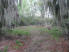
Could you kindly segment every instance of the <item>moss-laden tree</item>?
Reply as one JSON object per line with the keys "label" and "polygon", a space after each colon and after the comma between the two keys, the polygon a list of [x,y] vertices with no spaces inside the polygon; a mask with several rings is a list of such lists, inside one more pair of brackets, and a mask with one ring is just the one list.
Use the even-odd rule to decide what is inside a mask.
{"label": "moss-laden tree", "polygon": [[68,13],[69,9],[69,3],[68,5],[69,1],[69,0],[67,0],[67,3],[66,0],[50,0],[48,1],[48,5],[50,9],[50,10],[54,15],[55,16],[55,20],[53,21],[55,21],[57,25],[62,26],[60,27],[64,28],[65,35],[69,37],[69,11]]}
{"label": "moss-laden tree", "polygon": [[4,25],[5,27],[5,21],[4,14],[4,10],[7,9],[8,5],[8,0],[0,0],[0,21],[1,19],[0,24],[0,35],[2,31],[3,30],[1,30]]}

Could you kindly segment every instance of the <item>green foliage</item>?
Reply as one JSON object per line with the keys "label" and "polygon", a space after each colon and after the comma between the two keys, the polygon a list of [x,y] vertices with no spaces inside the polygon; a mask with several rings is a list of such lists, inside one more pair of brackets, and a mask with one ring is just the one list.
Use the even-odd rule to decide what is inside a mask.
{"label": "green foliage", "polygon": [[16,40],[16,44],[20,46],[24,46],[23,45],[20,41]]}
{"label": "green foliage", "polygon": [[53,19],[51,18],[46,18],[45,21],[47,24],[52,25],[53,23]]}
{"label": "green foliage", "polygon": [[38,1],[38,5],[41,6],[44,4],[40,1],[39,3]]}
{"label": "green foliage", "polygon": [[19,35],[30,35],[30,34],[28,30],[19,29],[15,29],[11,31],[12,34]]}
{"label": "green foliage", "polygon": [[55,28],[56,27],[52,28],[53,29],[49,30],[49,33],[53,35],[53,37],[59,37],[63,34],[62,33],[61,29]]}
{"label": "green foliage", "polygon": [[0,52],[2,52],[1,49]]}
{"label": "green foliage", "polygon": [[22,8],[18,3],[18,7],[17,5],[18,9],[18,11],[21,16],[22,12]]}
{"label": "green foliage", "polygon": [[22,17],[22,21],[24,24],[25,25],[30,25],[34,19],[32,18],[34,17],[29,16],[31,17]]}
{"label": "green foliage", "polygon": [[[5,46],[3,52],[8,52],[8,46]],[[0,52],[2,52],[1,49]]]}
{"label": "green foliage", "polygon": [[15,49],[18,49],[20,47],[18,46],[14,46]]}
{"label": "green foliage", "polygon": [[[41,34],[44,33],[48,32],[50,34],[55,38],[57,39],[58,38],[61,36],[62,36],[62,29],[58,27],[54,26],[56,27],[53,27],[50,29],[43,27],[37,27],[39,28],[35,27],[27,26],[29,27],[27,27],[24,29],[14,29],[10,32],[13,33],[15,35],[30,35],[30,30],[36,30],[40,31]],[[16,42],[20,44],[19,41],[16,41]]]}
{"label": "green foliage", "polygon": [[44,20],[39,17],[33,18],[35,17],[29,16],[27,17],[22,17],[21,22],[20,24],[25,25],[39,25],[40,23],[44,23],[45,20]]}
{"label": "green foliage", "polygon": [[5,46],[4,51],[5,52],[9,51],[8,50],[8,46]]}
{"label": "green foliage", "polygon": [[19,49],[20,46],[24,46],[24,44],[23,44],[18,40],[16,40],[16,46],[14,46],[15,49]]}
{"label": "green foliage", "polygon": [[26,1],[26,0],[21,1],[24,3],[22,4],[24,8],[25,8],[27,4]]}
{"label": "green foliage", "polygon": [[52,35],[55,39],[58,39],[61,35],[62,37],[62,32],[61,28],[54,27],[50,29],[50,30],[46,28],[39,29],[42,31],[40,32],[47,32]]}
{"label": "green foliage", "polygon": [[48,3],[47,3],[49,7],[53,7],[53,5],[49,0]]}

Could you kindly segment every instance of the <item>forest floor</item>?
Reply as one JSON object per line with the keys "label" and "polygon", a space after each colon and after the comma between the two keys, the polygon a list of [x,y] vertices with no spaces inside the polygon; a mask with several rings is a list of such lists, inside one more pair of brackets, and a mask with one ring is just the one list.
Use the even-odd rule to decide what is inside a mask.
{"label": "forest floor", "polygon": [[[34,28],[33,31],[31,27],[31,30],[29,30],[29,31],[31,35],[30,36],[19,36],[18,38],[17,36],[11,36],[12,37],[12,39],[6,39],[6,40],[2,40],[2,41],[0,41],[0,50],[1,50],[1,52],[69,52],[68,50],[69,50],[69,47],[68,47],[68,41],[64,41],[64,38],[60,38],[57,40],[51,36],[49,33],[46,32],[41,32],[39,30],[35,30],[35,28],[39,28],[39,26],[37,27],[36,26],[32,26]],[[24,27],[18,27],[17,29],[24,29],[24,28],[27,28],[27,26],[24,26]],[[8,38],[10,38],[9,36]],[[17,41],[17,40],[19,40]],[[18,41],[20,41],[18,42]],[[21,42],[19,43],[19,42]],[[19,44],[18,43],[19,43]],[[21,44],[20,44],[21,43]],[[20,44],[20,45],[19,44]],[[23,45],[22,45],[23,44]]]}

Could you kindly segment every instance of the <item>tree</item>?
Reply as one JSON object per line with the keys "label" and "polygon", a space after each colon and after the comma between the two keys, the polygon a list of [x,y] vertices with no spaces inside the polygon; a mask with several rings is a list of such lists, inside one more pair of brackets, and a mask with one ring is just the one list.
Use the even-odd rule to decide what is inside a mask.
{"label": "tree", "polygon": [[49,7],[51,12],[52,12],[56,19],[58,23],[56,24],[62,27],[62,29],[63,27],[65,32],[69,37],[68,33],[69,35],[69,23],[68,18],[69,20],[69,11],[68,13],[69,9],[68,5],[69,7],[68,2],[69,4],[68,0],[52,0],[54,1],[50,0],[48,1],[48,5]]}

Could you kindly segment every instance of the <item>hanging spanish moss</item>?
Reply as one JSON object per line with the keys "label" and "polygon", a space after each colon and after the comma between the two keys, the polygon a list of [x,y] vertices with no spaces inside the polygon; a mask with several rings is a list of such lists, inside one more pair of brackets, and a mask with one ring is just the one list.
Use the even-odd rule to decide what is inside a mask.
{"label": "hanging spanish moss", "polygon": [[69,0],[0,0],[0,52],[69,52]]}

